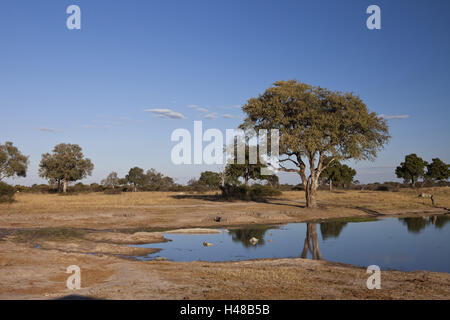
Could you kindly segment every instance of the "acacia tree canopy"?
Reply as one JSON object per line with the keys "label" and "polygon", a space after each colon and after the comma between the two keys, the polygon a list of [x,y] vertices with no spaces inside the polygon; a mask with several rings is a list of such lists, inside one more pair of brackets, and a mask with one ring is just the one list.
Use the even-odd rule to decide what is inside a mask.
{"label": "acacia tree canopy", "polygon": [[[360,98],[351,93],[336,92],[323,88],[313,86],[293,80],[276,82],[262,94],[255,98],[252,98],[242,107],[247,116],[240,128],[267,129],[278,129],[280,137],[279,145],[281,171],[294,172],[299,174],[306,191],[306,207],[316,207],[316,192],[320,175],[325,168],[324,160],[329,157],[331,163],[336,160],[354,159],[359,160],[372,160],[390,138],[386,121],[369,110]],[[306,169],[309,169],[309,176],[306,175]],[[287,167],[287,162],[294,166]]]}
{"label": "acacia tree canopy", "polygon": [[59,191],[61,191],[61,186],[63,192],[66,192],[68,183],[69,182],[75,181],[83,179],[92,174],[94,166],[90,159],[84,157],[81,146],[74,144],[68,144],[62,143],[55,146],[52,153],[46,153],[42,155],[41,161],[39,167],[39,175],[48,180],[57,182]]}
{"label": "acacia tree canopy", "polygon": [[439,181],[445,181],[449,179],[450,175],[450,165],[444,162],[438,158],[433,158],[431,163],[430,163],[426,165],[427,169],[427,171],[425,175],[427,179],[429,179]]}
{"label": "acacia tree canopy", "polygon": [[102,179],[101,184],[107,187],[112,187],[113,189],[117,186],[119,185],[119,181],[120,179],[118,176],[117,172],[112,171],[103,181]]}
{"label": "acacia tree canopy", "polygon": [[427,163],[423,159],[419,157],[415,154],[410,154],[405,157],[405,161],[400,164],[401,165],[396,168],[395,172],[398,178],[402,178],[406,184],[409,182],[413,185],[417,182],[419,178],[424,177],[424,170]]}
{"label": "acacia tree canopy", "polygon": [[322,172],[321,178],[323,178],[327,180],[330,186],[331,191],[333,187],[333,184],[344,187],[351,184],[357,171],[350,167],[335,160],[331,165],[326,167]]}
{"label": "acacia tree canopy", "polygon": [[14,146],[12,142],[6,142],[2,146],[0,143],[0,181],[5,178],[16,176],[21,177],[25,177],[29,161],[27,156],[23,155],[18,149],[18,148]]}
{"label": "acacia tree canopy", "polygon": [[198,183],[204,185],[210,189],[218,189],[220,186],[222,179],[220,173],[209,171],[206,171],[202,172],[199,179],[198,178]]}
{"label": "acacia tree canopy", "polygon": [[133,185],[135,193],[137,191],[137,187],[140,186],[144,186],[146,182],[146,176],[143,169],[138,167],[133,167],[135,168],[131,168],[125,178],[127,182]]}

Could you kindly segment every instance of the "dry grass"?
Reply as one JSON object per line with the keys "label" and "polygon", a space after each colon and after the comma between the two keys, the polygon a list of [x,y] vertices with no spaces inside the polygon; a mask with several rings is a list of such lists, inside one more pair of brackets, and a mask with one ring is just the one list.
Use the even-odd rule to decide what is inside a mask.
{"label": "dry grass", "polygon": [[[341,207],[350,208],[360,207],[374,210],[405,209],[426,209],[432,207],[430,199],[419,198],[418,196],[421,192],[434,194],[437,206],[450,208],[450,187],[427,188],[415,189],[409,188],[401,189],[397,192],[354,190],[339,190],[334,192],[324,191],[319,191],[318,199],[320,204],[328,208],[343,208]],[[300,199],[298,192],[284,192],[283,197],[287,199],[294,200]]]}
{"label": "dry grass", "polygon": [[[140,209],[177,206],[211,205],[211,201],[186,195],[186,198],[174,198],[184,195],[179,192],[139,192],[137,193],[126,193],[115,195],[106,195],[102,193],[95,193],[68,195],[17,193],[15,203],[0,205],[0,214],[20,213],[83,212],[109,212],[127,209],[136,210]],[[433,194],[439,207],[450,207],[450,187],[444,187],[440,188],[402,189],[397,192],[341,190],[333,192],[325,191],[319,191],[318,197],[320,205],[328,209],[339,208],[355,208],[360,207],[375,210],[404,209],[428,209],[432,207],[430,199],[417,198],[419,193],[424,192]],[[300,204],[304,202],[304,193],[300,191],[287,191],[273,201],[286,203],[295,202]]]}
{"label": "dry grass", "polygon": [[36,213],[59,212],[74,212],[95,211],[102,212],[128,208],[173,204],[174,203],[186,205],[202,202],[194,199],[174,199],[172,196],[181,194],[177,192],[143,192],[131,193],[132,192],[113,195],[108,195],[101,193],[88,193],[68,195],[50,194],[42,194],[20,193],[16,194],[15,203],[0,205],[0,213],[4,212],[13,213],[11,212]]}

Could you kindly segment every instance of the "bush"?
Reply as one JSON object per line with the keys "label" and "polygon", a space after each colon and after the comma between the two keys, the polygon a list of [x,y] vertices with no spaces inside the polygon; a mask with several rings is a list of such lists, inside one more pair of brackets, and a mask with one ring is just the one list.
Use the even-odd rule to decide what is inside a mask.
{"label": "bush", "polygon": [[16,190],[14,187],[7,184],[3,182],[0,182],[0,203],[9,203],[14,201],[14,196],[16,192]]}
{"label": "bush", "polygon": [[248,191],[249,188],[244,185],[236,185],[226,184],[225,186],[221,187],[222,194],[222,198],[229,200],[249,200]]}
{"label": "bush", "polygon": [[34,184],[30,187],[28,192],[34,193],[38,193],[47,194],[53,192],[57,192],[57,190],[56,188],[52,188],[48,185],[44,184],[38,184],[40,185]]}
{"label": "bush", "polygon": [[268,197],[278,196],[282,194],[281,191],[274,188],[268,185],[264,185],[257,184],[253,185],[249,188],[249,195],[251,200],[260,202],[261,201],[266,201]]}
{"label": "bush", "polygon": [[267,198],[281,195],[281,191],[278,190],[268,185],[264,185],[256,184],[249,187],[244,186],[246,185],[235,185],[227,184],[223,187],[221,187],[222,193],[222,198],[229,200],[236,200],[253,201],[262,202],[267,200]]}
{"label": "bush", "polygon": [[109,188],[104,191],[104,194],[114,195],[116,194],[120,194],[122,193],[122,189],[118,188]]}

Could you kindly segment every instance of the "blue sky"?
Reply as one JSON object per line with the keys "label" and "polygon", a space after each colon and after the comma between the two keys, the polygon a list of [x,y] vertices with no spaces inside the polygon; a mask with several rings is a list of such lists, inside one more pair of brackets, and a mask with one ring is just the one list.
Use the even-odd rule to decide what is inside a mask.
{"label": "blue sky", "polygon": [[[293,79],[335,90],[350,91],[359,95],[370,109],[380,114],[408,117],[388,120],[392,139],[375,162],[349,163],[358,169],[358,179],[364,182],[394,180],[393,170],[408,153],[415,152],[427,160],[437,156],[449,163],[450,37],[450,1],[374,1],[352,0],[328,1],[267,1],[257,0],[198,1],[48,0],[42,1],[2,0],[0,7],[0,142],[13,141],[23,153],[30,156],[30,166],[27,178],[15,179],[13,183],[28,184],[45,182],[36,175],[41,154],[49,151],[58,143],[78,143],[95,165],[94,175],[83,182],[97,182],[114,169],[122,176],[132,167],[154,168],[183,182],[205,170],[217,168],[204,166],[176,166],[171,163],[170,152],[175,143],[170,141],[170,133],[177,128],[193,129],[193,120],[203,120],[203,128],[236,128],[243,117],[239,107],[278,80]],[[82,30],[67,30],[66,25],[66,8],[73,4],[79,5],[82,13]],[[381,7],[381,30],[367,30],[365,9],[373,3]],[[183,119],[161,118],[145,109],[167,109],[183,115]],[[294,174],[282,175],[282,182],[298,183],[298,177]]]}

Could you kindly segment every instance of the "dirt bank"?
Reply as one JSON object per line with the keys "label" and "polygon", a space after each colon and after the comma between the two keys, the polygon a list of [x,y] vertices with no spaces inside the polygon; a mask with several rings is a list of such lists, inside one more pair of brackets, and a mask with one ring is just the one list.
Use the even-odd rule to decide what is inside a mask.
{"label": "dirt bank", "polygon": [[323,261],[299,259],[286,259],[217,263],[194,262],[190,263],[178,263],[163,261],[141,262],[126,260],[106,255],[90,255],[79,253],[65,253],[58,250],[40,250],[25,244],[2,241],[0,245],[0,299],[45,299],[62,297],[74,293],[66,288],[66,268],[71,265],[78,265],[81,269],[82,289],[74,292],[78,295],[109,299],[448,299],[450,295],[450,275],[445,273],[382,271],[382,290],[367,290],[366,285],[367,275],[365,269]]}

